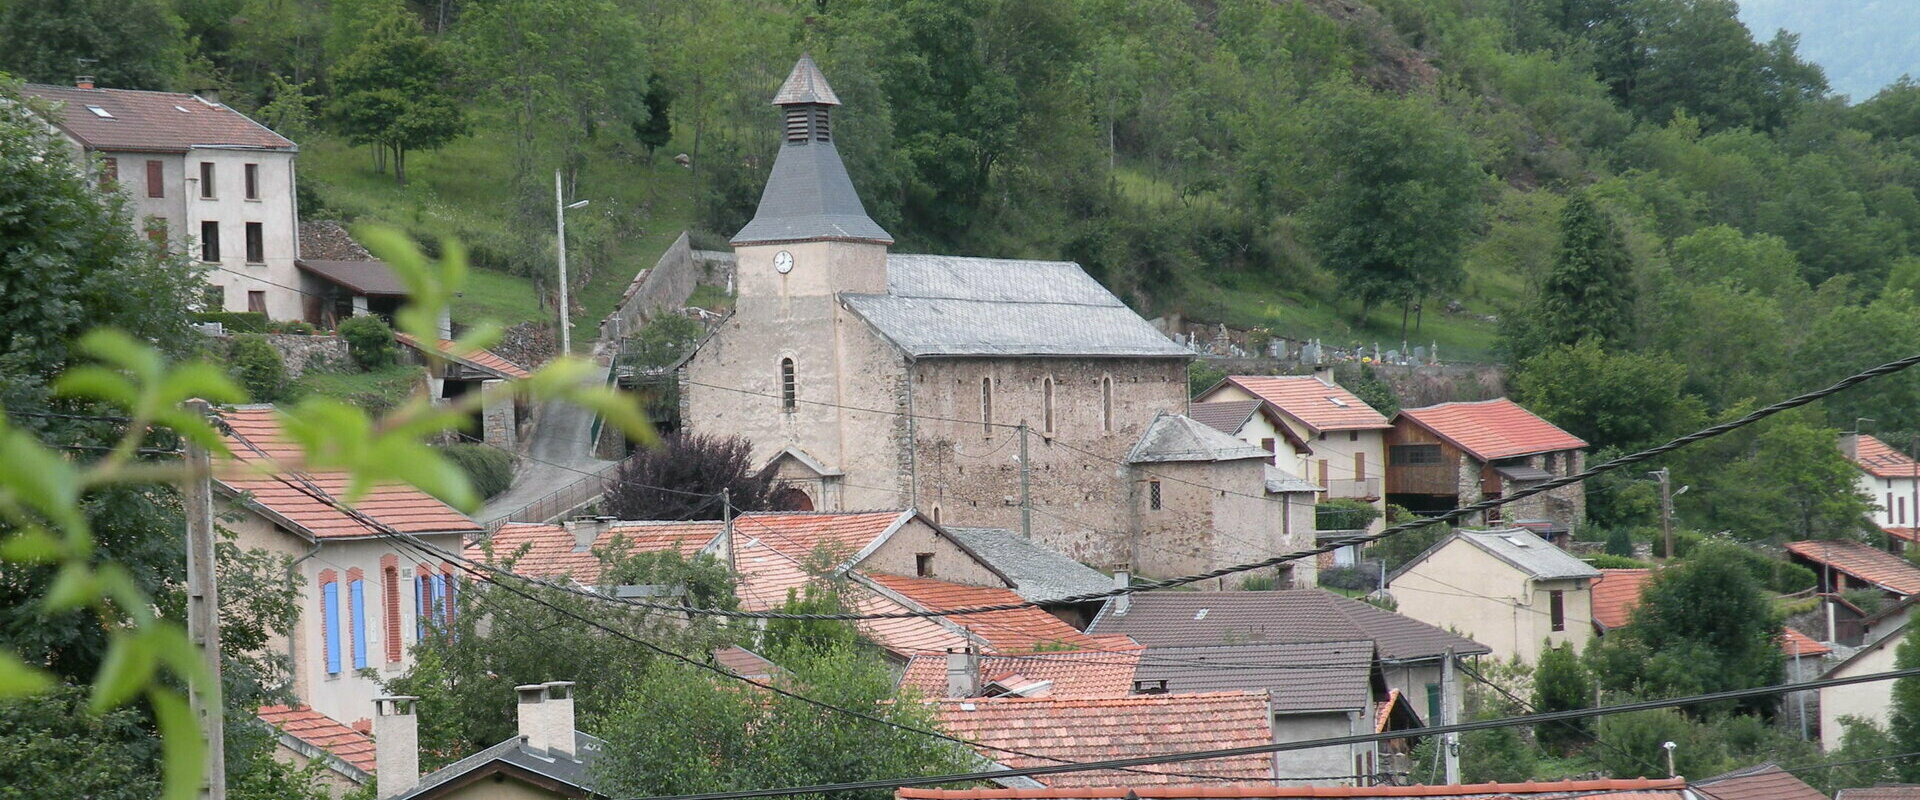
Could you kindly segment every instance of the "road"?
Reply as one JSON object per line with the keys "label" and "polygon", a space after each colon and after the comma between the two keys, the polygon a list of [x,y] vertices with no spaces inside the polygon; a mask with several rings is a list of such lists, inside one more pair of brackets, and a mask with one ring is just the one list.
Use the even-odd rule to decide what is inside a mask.
{"label": "road", "polygon": [[[483,524],[506,516],[523,507],[585,477],[589,473],[613,463],[595,457],[593,443],[590,438],[593,416],[591,411],[570,403],[551,401],[541,404],[537,411],[537,421],[529,441],[525,443],[512,488],[496,496],[485,505],[478,517]],[[604,385],[607,366],[591,374],[587,382],[595,386]]]}

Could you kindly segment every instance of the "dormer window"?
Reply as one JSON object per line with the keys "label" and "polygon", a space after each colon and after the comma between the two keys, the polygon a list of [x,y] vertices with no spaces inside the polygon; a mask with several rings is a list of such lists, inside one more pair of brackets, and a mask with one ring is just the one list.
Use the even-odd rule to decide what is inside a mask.
{"label": "dormer window", "polygon": [[101,106],[95,105],[89,105],[85,107],[97,117],[110,120],[117,119],[113,114]]}

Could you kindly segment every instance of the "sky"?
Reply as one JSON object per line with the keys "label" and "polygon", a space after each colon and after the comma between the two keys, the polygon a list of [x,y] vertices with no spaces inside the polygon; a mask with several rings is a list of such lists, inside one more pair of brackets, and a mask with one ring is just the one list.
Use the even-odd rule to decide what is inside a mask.
{"label": "sky", "polygon": [[1877,90],[1909,73],[1920,79],[1920,0],[1740,0],[1740,15],[1759,41],[1771,41],[1776,31],[1783,28],[1800,35],[1800,55],[1822,66],[1833,89],[1857,102],[1870,98]]}

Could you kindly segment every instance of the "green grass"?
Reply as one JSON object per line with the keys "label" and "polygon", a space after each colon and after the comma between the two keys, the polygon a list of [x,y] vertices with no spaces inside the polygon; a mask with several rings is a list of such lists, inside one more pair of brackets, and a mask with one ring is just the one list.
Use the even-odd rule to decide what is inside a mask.
{"label": "green grass", "polygon": [[[455,236],[469,248],[475,269],[466,291],[453,305],[454,320],[465,323],[491,320],[507,324],[551,318],[529,278],[505,272],[507,257],[518,245],[507,233],[515,224],[508,189],[514,157],[513,141],[501,121],[483,113],[476,122],[474,135],[456,141],[441,150],[408,155],[408,186],[374,172],[368,148],[350,147],[342,140],[320,134],[303,143],[300,167],[303,180],[316,189],[334,216],[397,226],[425,242]],[[671,145],[651,165],[616,131],[607,131],[591,151],[575,197],[592,201],[589,207],[569,212],[570,267],[574,274],[576,349],[582,349],[638,270],[649,267],[694,218],[694,187],[688,171],[670,162]],[[550,245],[542,263],[551,265]]]}
{"label": "green grass", "polygon": [[[1267,278],[1223,273],[1188,282],[1183,293],[1190,317],[1196,321],[1221,322],[1235,328],[1266,328],[1276,335],[1296,339],[1320,339],[1329,346],[1378,345],[1384,350],[1399,348],[1401,319],[1399,307],[1374,309],[1363,325],[1355,322],[1357,307],[1350,303],[1336,305],[1282,289]],[[1490,361],[1497,338],[1496,326],[1471,316],[1450,316],[1441,311],[1442,301],[1433,301],[1416,329],[1413,318],[1408,318],[1406,340],[1410,346],[1437,344],[1442,358],[1449,361]]]}
{"label": "green grass", "polygon": [[341,400],[374,412],[380,412],[396,407],[407,399],[423,375],[422,368],[415,366],[396,365],[382,370],[370,372],[344,372],[310,371],[293,382],[290,401],[309,396],[321,396]]}

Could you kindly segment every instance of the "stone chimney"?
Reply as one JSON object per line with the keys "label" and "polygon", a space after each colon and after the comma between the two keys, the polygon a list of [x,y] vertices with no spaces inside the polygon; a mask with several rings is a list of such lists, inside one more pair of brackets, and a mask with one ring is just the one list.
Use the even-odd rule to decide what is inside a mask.
{"label": "stone chimney", "polygon": [[377,795],[381,798],[393,797],[412,789],[419,784],[418,727],[415,705],[418,698],[414,696],[383,696],[374,698],[376,709],[372,734],[375,740]]}
{"label": "stone chimney", "polygon": [[584,552],[591,549],[600,536],[607,530],[609,523],[617,518],[609,516],[583,517],[566,520],[562,526],[574,536],[575,544],[574,552]]}
{"label": "stone chimney", "polygon": [[[1109,598],[1113,613],[1117,616],[1124,616],[1130,609],[1131,595],[1123,594]],[[1114,570],[1113,576],[1115,589],[1123,589],[1129,587],[1131,582],[1131,576],[1130,569],[1126,567],[1119,567]]]}
{"label": "stone chimney", "polygon": [[979,686],[978,664],[971,647],[947,650],[947,696],[951,698],[970,698],[976,696]]}
{"label": "stone chimney", "polygon": [[543,684],[532,684],[517,686],[518,700],[518,732],[526,740],[527,749],[552,757],[572,759],[575,755],[574,706],[572,695],[573,682],[556,681]]}
{"label": "stone chimney", "polygon": [[1840,437],[1840,448],[1844,455],[1851,460],[1857,459],[1859,438],[1859,434],[1856,430],[1851,432],[1843,432]]}
{"label": "stone chimney", "polygon": [[81,89],[95,89],[94,76],[90,75],[77,75],[75,81],[75,87]]}

